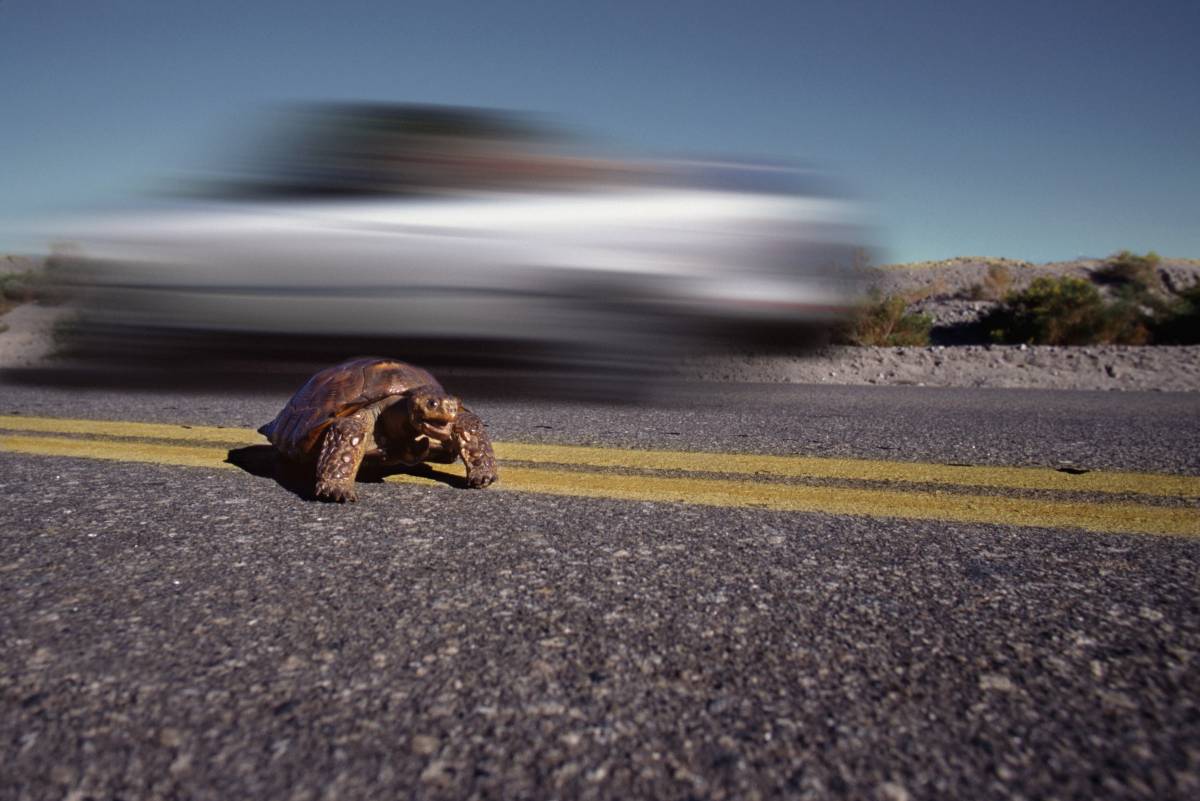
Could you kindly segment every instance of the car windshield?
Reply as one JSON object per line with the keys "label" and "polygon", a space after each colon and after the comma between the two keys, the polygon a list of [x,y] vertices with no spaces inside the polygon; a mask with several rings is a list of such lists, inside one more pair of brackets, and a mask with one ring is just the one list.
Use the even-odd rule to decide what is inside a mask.
{"label": "car windshield", "polygon": [[580,178],[589,170],[587,161],[556,152],[556,136],[511,114],[453,107],[374,104],[308,106],[285,114],[283,120],[272,124],[232,179],[217,187],[220,194],[247,197],[284,197],[402,195],[424,195],[471,190],[540,188]]}

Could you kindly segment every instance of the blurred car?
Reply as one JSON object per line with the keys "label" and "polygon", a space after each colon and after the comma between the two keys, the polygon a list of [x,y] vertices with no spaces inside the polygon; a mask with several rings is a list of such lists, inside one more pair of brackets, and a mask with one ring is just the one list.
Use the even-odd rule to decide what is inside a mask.
{"label": "blurred car", "polygon": [[259,165],[202,197],[180,198],[153,209],[88,221],[71,233],[84,255],[71,277],[86,326],[140,332],[141,337],[184,332],[438,340],[502,346],[525,342],[647,353],[702,339],[736,341],[766,330],[799,332],[830,327],[846,313],[858,296],[855,265],[865,241],[859,206],[822,186],[820,175],[787,167],[728,162],[650,162],[584,157],[561,151],[507,116],[472,110],[398,106],[334,106],[310,111],[296,133],[265,146]]}

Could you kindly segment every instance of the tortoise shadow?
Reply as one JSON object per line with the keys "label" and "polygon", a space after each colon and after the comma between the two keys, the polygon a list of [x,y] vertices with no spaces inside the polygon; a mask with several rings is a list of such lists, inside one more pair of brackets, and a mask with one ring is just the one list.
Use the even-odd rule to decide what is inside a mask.
{"label": "tortoise shadow", "polygon": [[[314,491],[314,470],[312,464],[297,464],[280,458],[278,452],[273,446],[264,444],[247,446],[228,450],[225,461],[254,476],[272,479],[283,488],[305,500],[317,501]],[[356,483],[381,483],[389,475],[408,475],[433,480],[455,488],[463,489],[467,487],[466,478],[437,470],[426,464],[420,464],[412,467],[363,464],[356,477]]]}

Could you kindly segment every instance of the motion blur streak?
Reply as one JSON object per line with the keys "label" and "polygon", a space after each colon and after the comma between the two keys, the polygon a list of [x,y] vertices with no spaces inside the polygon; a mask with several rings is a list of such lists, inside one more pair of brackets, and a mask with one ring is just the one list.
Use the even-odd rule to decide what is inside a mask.
{"label": "motion blur streak", "polygon": [[703,347],[758,340],[794,350],[818,339],[846,314],[858,299],[868,239],[860,207],[814,170],[737,160],[648,160],[581,153],[579,144],[512,114],[448,107],[355,104],[302,107],[283,116],[239,164],[189,183],[137,212],[65,223],[56,238],[71,241],[75,258],[63,259],[59,275],[81,309],[80,341],[94,341],[125,358],[165,350],[164,356],[211,341],[242,356],[262,337],[372,338],[406,344],[400,358],[415,358],[421,342],[448,343],[452,354],[485,363],[523,347],[568,355],[574,365],[597,370],[632,367],[651,372],[664,361]]}

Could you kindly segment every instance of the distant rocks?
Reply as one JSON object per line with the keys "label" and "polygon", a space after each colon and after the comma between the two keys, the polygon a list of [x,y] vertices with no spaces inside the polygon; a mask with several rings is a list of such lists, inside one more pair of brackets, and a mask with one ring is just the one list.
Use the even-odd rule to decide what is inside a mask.
{"label": "distant rocks", "polygon": [[[1037,277],[1070,275],[1088,280],[1106,264],[1106,260],[1086,259],[1041,265],[1009,259],[966,257],[934,262],[888,266],[872,270],[871,281],[883,295],[900,295],[909,299],[909,311],[932,317],[934,345],[927,347],[889,348],[831,347],[806,358],[747,353],[690,359],[679,367],[680,376],[692,379],[726,381],[1108,390],[1200,391],[1200,346],[1107,346],[1065,347],[983,344],[976,323],[995,307],[1005,291],[1023,289]],[[1166,290],[1176,292],[1200,281],[1200,259],[1162,259],[1158,274]]]}
{"label": "distant rocks", "polygon": [[[984,300],[975,294],[988,288],[988,271],[1003,271],[1011,282],[1009,288],[1017,290],[1025,288],[1036,278],[1043,276],[1056,277],[1071,276],[1089,280],[1109,262],[1103,259],[1086,259],[1040,264],[1001,258],[961,257],[942,261],[882,266],[871,271],[871,281],[884,295],[903,294],[918,301],[924,298],[947,300]],[[1200,259],[1181,259],[1163,258],[1158,268],[1159,277],[1168,291],[1177,292],[1200,281]]]}

